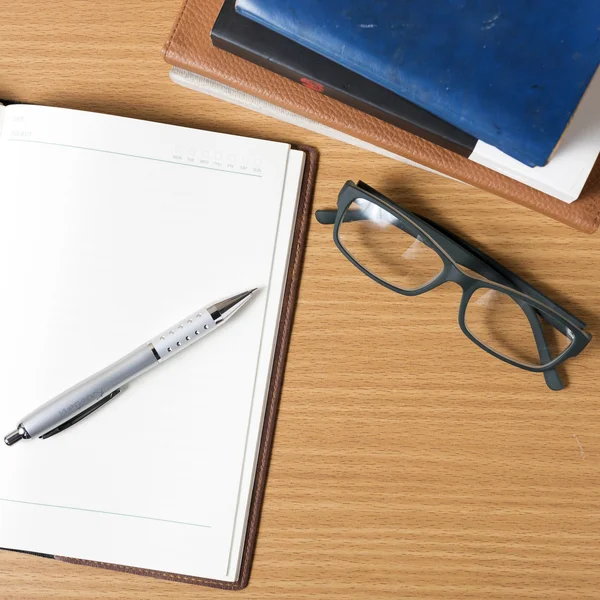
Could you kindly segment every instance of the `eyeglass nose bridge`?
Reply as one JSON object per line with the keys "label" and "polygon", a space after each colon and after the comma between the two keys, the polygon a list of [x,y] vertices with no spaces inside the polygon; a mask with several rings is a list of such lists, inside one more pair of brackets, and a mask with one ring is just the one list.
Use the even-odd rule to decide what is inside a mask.
{"label": "eyeglass nose bridge", "polygon": [[439,277],[445,281],[452,282],[458,285],[462,290],[464,297],[467,293],[470,296],[481,284],[477,279],[465,273],[458,267],[449,260],[445,258],[444,263],[444,268]]}

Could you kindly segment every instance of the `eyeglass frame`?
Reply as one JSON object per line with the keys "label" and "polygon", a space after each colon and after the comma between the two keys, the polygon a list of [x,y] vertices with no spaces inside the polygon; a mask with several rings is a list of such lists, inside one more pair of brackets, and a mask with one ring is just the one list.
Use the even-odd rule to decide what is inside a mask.
{"label": "eyeglass frame", "polygon": [[[386,288],[405,296],[418,296],[452,280],[463,289],[458,315],[459,326],[465,335],[480,348],[496,358],[514,366],[530,372],[544,373],[547,385],[554,390],[562,389],[563,385],[555,368],[580,353],[592,339],[591,333],[584,331],[585,323],[573,315],[485,253],[432,221],[400,206],[362,181],[355,184],[351,181],[346,181],[338,196],[337,211],[317,210],[316,215],[317,221],[323,224],[332,224],[331,213],[335,212],[333,237],[335,245],[346,258],[365,275]],[[437,275],[417,289],[407,290],[391,284],[371,272],[352,256],[339,239],[339,231],[350,206],[360,197],[389,212],[398,219],[399,223],[390,223],[397,226],[403,222],[412,231],[400,228],[435,251],[443,262],[443,267]],[[541,361],[551,357],[538,315],[539,314],[570,341],[569,346],[559,355],[545,364],[537,366],[518,362],[485,345],[469,331],[465,320],[467,307],[472,295],[480,288],[490,289],[509,295],[527,315]],[[477,277],[462,270],[461,266],[481,276]],[[414,229],[423,235],[415,235]]]}

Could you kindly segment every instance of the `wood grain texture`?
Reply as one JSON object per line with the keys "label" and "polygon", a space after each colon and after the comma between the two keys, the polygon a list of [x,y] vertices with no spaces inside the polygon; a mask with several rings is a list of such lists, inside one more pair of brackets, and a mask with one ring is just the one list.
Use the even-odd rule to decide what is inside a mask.
{"label": "wood grain texture", "polygon": [[[600,430],[598,369],[600,354],[596,341],[566,368],[569,388],[556,394],[546,390],[542,376],[521,372],[487,356],[466,339],[457,326],[458,287],[449,285],[416,299],[403,298],[376,286],[345,260],[333,246],[331,228],[318,225],[313,218],[251,585],[235,598],[292,598],[538,599],[598,599],[600,587]],[[179,8],[179,0],[84,2],[80,0],[0,0],[0,97],[110,113],[220,131],[315,145],[321,153],[315,208],[332,207],[345,179],[362,179],[407,206],[441,222],[533,282],[587,322],[592,333],[599,332],[600,236],[588,236],[485,193],[172,85],[159,52]],[[105,600],[224,597],[224,592],[55,562],[18,553],[0,552],[0,597],[53,600],[101,598]]]}

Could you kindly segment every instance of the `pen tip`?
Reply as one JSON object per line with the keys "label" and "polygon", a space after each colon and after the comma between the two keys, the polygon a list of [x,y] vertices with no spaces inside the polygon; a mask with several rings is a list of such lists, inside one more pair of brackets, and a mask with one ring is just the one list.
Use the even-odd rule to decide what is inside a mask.
{"label": "pen tip", "polygon": [[219,324],[227,320],[241,308],[244,304],[248,302],[254,293],[258,288],[253,289],[236,295],[216,303],[213,308],[218,315],[216,322]]}

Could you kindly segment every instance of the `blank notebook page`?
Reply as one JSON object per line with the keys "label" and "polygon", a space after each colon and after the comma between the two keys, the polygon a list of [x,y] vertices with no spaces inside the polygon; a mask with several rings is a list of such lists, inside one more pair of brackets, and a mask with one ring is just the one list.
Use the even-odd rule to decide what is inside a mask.
{"label": "blank notebook page", "polygon": [[0,270],[5,289],[0,300],[0,325],[5,339],[0,349],[0,425],[3,435],[14,428],[23,416],[60,392],[111,363],[198,308],[257,286],[260,291],[231,321],[184,352],[129,384],[120,395],[82,422],[48,440],[31,440],[0,449],[0,546],[230,581],[237,579],[242,550],[305,154],[283,144],[63,109],[14,105],[0,110],[4,120],[0,140]]}

